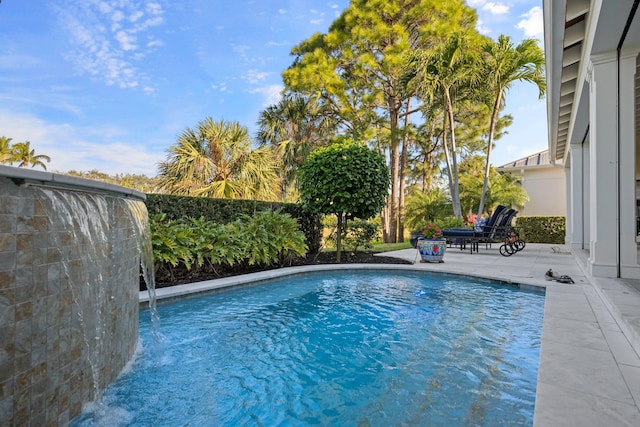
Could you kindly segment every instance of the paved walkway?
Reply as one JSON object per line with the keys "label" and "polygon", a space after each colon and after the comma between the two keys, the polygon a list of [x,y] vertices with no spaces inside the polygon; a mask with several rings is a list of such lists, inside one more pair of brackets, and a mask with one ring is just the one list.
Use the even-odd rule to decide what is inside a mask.
{"label": "paved walkway", "polygon": [[[571,254],[561,246],[529,244],[524,250],[510,257],[501,257],[497,245],[486,249],[482,244],[477,254],[449,247],[443,264],[425,264],[417,262],[409,266],[388,265],[383,268],[396,269],[420,269],[456,273],[503,280],[524,285],[546,288],[542,339],[534,420],[534,427],[592,427],[640,426],[640,284],[613,279],[595,279],[586,275],[583,266],[586,262],[584,254]],[[297,267],[211,281],[158,290],[158,298],[170,297],[252,281],[268,279],[290,273],[331,268],[358,268],[353,265]],[[557,275],[570,275],[575,284],[563,284],[544,280],[544,274],[550,267]],[[416,261],[416,250],[410,249],[384,253],[384,255]],[[147,299],[146,293],[141,293],[141,302]],[[359,268],[371,268],[370,264]]]}

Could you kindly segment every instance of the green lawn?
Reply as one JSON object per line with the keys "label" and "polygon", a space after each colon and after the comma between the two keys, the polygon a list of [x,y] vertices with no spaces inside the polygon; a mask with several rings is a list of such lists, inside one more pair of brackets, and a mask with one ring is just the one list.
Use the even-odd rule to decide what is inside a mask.
{"label": "green lawn", "polygon": [[[408,239],[404,243],[379,243],[373,244],[373,248],[369,250],[363,250],[369,252],[383,252],[399,250],[406,249],[411,249],[412,247]],[[321,248],[321,252],[335,252],[335,248]],[[359,251],[363,251],[362,247]]]}
{"label": "green lawn", "polygon": [[373,245],[373,252],[383,252],[399,250],[406,249],[411,249],[412,247],[408,239],[404,243],[381,243]]}

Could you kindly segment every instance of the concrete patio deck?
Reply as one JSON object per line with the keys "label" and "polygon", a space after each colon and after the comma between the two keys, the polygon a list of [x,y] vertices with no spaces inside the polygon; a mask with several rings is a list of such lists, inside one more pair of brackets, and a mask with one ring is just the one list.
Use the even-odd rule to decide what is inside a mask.
{"label": "concrete patio deck", "polygon": [[[416,263],[412,265],[385,265],[380,268],[430,270],[497,279],[523,285],[546,288],[543,328],[534,419],[534,427],[553,427],[572,426],[591,427],[640,426],[640,284],[622,280],[593,278],[585,274],[586,255],[572,254],[562,246],[529,243],[524,250],[510,257],[501,256],[495,243],[491,249],[481,245],[479,252],[471,254],[456,248],[448,248],[444,264]],[[371,265],[342,265],[295,267],[157,290],[158,298],[169,298],[215,288],[279,277],[283,275],[313,270],[366,268],[371,269]],[[570,275],[575,284],[563,284],[544,280],[544,274],[550,267],[557,275]],[[385,252],[384,255],[416,261],[416,249]],[[141,301],[146,301],[149,296],[141,292]]]}

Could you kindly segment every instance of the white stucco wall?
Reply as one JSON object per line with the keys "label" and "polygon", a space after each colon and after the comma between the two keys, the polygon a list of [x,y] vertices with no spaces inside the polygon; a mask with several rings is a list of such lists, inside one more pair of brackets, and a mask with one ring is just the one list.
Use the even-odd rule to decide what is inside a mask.
{"label": "white stucco wall", "polygon": [[540,169],[529,169],[524,172],[523,185],[529,196],[529,200],[525,205],[523,209],[517,216],[566,216],[566,195],[565,174],[563,168],[542,168]]}
{"label": "white stucco wall", "polygon": [[501,168],[504,171],[520,178],[524,189],[526,190],[529,199],[518,213],[518,217],[529,216],[566,216],[566,194],[567,192],[566,177],[564,168],[554,167],[544,167],[524,168],[520,169],[512,168],[509,170]]}

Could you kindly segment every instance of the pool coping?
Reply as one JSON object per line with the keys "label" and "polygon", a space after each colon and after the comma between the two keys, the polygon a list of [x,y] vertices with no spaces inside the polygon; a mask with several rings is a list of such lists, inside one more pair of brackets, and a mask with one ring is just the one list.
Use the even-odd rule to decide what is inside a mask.
{"label": "pool coping", "polygon": [[[284,268],[156,290],[159,299],[175,298],[246,283],[258,282],[315,271],[366,270],[431,271],[490,280],[519,286],[525,289],[545,291],[545,303],[533,427],[564,426],[600,427],[604,425],[617,426],[640,426],[640,293],[623,280],[594,278],[589,276],[579,253],[572,254],[567,250],[553,245],[529,244],[525,250],[512,257],[504,258],[497,253],[498,249],[489,247],[471,255],[465,251],[448,251],[443,264],[337,264]],[[576,284],[565,284],[545,281],[544,272],[551,267],[561,274],[570,274]],[[415,250],[402,250],[382,254],[415,261]]]}
{"label": "pool coping", "polygon": [[64,189],[68,191],[75,191],[80,190],[85,192],[102,193],[110,194],[126,198],[133,198],[141,200],[146,200],[146,194],[130,188],[110,183],[56,173],[35,170],[4,165],[0,165],[0,177],[5,177],[12,180],[17,185],[29,185],[38,186],[51,189]]}
{"label": "pool coping", "polygon": [[[289,277],[324,271],[351,271],[370,270],[425,272],[425,269],[415,265],[391,264],[357,264],[330,264],[288,267],[241,275],[167,287],[159,288],[155,290],[157,301],[173,299],[235,286],[265,282],[285,277]],[[507,278],[498,278],[487,275],[473,275],[466,273],[440,271],[435,273],[460,277],[477,278],[507,285],[517,286],[522,290],[543,292],[547,289],[545,284],[537,283],[525,283],[515,282]],[[143,305],[149,302],[149,291],[140,291],[139,303]]]}

